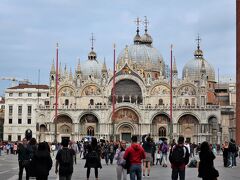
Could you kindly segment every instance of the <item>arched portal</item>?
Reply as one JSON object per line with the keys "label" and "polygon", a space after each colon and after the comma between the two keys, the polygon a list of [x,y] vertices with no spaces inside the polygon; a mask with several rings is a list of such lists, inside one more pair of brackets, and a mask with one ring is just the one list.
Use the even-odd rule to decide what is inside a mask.
{"label": "arched portal", "polygon": [[134,133],[134,130],[131,124],[126,123],[122,123],[124,124],[121,124],[117,130],[117,134],[120,136],[120,140],[124,140],[128,142],[131,142],[131,137]]}
{"label": "arched portal", "polygon": [[46,134],[47,130],[46,125],[42,124],[41,124],[39,128],[39,141],[42,142],[46,140],[45,137],[46,139]]}
{"label": "arched portal", "polygon": [[152,136],[156,138],[154,139],[157,139],[161,137],[166,137],[168,134],[168,129],[169,125],[168,127],[170,121],[169,117],[165,114],[159,114],[155,116],[152,121],[151,128]]}
{"label": "arched portal", "polygon": [[178,130],[179,134],[184,136],[185,137],[186,141],[191,142],[198,142],[198,135],[199,123],[198,119],[195,116],[188,114],[181,116],[179,120],[178,121]]}
{"label": "arched portal", "polygon": [[[117,82],[115,87],[116,91],[116,100],[118,103],[125,102],[135,103],[139,104],[142,103],[143,99],[142,98],[142,91],[140,87],[135,81],[129,79],[125,79]],[[112,101],[112,95],[111,93],[110,101]]]}
{"label": "arched portal", "polygon": [[80,134],[83,136],[96,136],[99,132],[98,128],[99,124],[99,120],[98,119],[95,115],[91,114],[87,114],[83,115],[80,119]]}
{"label": "arched portal", "polygon": [[217,142],[218,140],[217,134],[219,131],[219,127],[218,122],[216,117],[213,116],[209,118],[208,121],[208,129],[209,137],[208,135],[207,140],[210,143],[215,144],[219,143]]}
{"label": "arched portal", "polygon": [[57,138],[58,142],[59,142],[63,139],[65,138],[70,139],[72,139],[71,135],[73,131],[73,122],[71,118],[67,115],[59,115],[57,118],[57,134],[59,134]]}

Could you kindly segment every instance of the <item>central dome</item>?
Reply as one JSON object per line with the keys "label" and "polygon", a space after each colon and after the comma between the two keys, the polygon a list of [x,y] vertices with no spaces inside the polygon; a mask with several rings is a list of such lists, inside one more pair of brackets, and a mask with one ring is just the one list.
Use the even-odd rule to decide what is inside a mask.
{"label": "central dome", "polygon": [[[149,46],[148,46],[145,44],[135,44],[127,47],[128,49],[128,55],[129,61],[130,59],[132,63],[137,65],[137,66],[142,68],[145,69],[147,63],[151,62],[152,66],[152,70],[154,70],[159,71],[161,67],[161,64],[164,64],[163,58],[162,57],[156,48]],[[126,55],[125,54],[125,49],[121,51],[118,57],[117,63],[123,62]]]}

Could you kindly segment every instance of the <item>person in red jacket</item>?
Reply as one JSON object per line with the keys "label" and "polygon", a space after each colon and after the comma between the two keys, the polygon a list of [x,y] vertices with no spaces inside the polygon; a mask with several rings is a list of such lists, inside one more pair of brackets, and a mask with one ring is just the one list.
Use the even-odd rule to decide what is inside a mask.
{"label": "person in red jacket", "polygon": [[124,159],[130,163],[130,180],[135,180],[135,175],[137,178],[137,180],[141,180],[141,176],[142,168],[141,169],[142,160],[146,158],[144,150],[141,145],[140,146],[137,142],[137,136],[132,136],[131,141],[132,139],[132,143],[130,147],[126,149],[124,156]]}

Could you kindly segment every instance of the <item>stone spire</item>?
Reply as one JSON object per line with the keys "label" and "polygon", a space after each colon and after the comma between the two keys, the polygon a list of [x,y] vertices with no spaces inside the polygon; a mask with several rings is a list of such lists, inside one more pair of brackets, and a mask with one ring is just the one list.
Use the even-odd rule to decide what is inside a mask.
{"label": "stone spire", "polygon": [[55,70],[54,59],[53,60],[51,68],[51,72],[50,70],[51,73],[55,73]]}
{"label": "stone spire", "polygon": [[80,58],[78,58],[78,63],[76,72],[79,73],[81,73],[81,67],[80,62]]}
{"label": "stone spire", "polygon": [[172,71],[174,71],[171,73],[176,74],[178,73],[177,68],[175,56],[174,55],[174,60],[173,67]]}
{"label": "stone spire", "polygon": [[72,81],[73,79],[72,73],[72,69],[70,68],[69,76],[69,80]]}
{"label": "stone spire", "polygon": [[107,70],[105,58],[104,57],[104,62],[102,68],[102,72],[107,72]]}

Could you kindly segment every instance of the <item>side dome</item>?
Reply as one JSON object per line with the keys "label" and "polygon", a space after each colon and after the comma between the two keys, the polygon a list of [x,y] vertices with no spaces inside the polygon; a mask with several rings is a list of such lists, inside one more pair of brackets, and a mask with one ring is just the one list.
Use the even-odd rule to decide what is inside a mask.
{"label": "side dome", "polygon": [[96,58],[97,56],[95,52],[93,51],[91,51],[88,55],[88,60],[83,63],[82,66],[81,71],[82,69],[82,75],[83,79],[88,79],[89,77],[93,77],[97,79],[100,79],[101,77],[101,71],[103,64],[98,62]]}
{"label": "side dome", "polygon": [[215,82],[215,71],[213,67],[203,58],[203,51],[198,48],[195,52],[194,54],[195,58],[192,60],[191,60],[184,66],[182,74],[182,78],[186,77],[187,76],[192,80],[196,81],[200,79],[201,79],[201,72],[203,64],[206,71],[207,82],[208,81]]}

